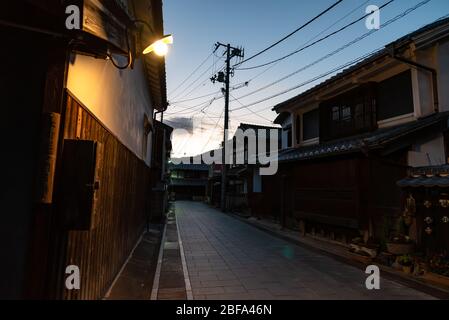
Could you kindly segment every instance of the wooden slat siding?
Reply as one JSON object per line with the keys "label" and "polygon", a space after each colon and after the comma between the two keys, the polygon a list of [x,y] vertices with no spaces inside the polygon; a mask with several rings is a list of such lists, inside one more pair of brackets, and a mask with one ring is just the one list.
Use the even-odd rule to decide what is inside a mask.
{"label": "wooden slat siding", "polygon": [[[65,299],[99,299],[103,297],[107,290],[142,233],[146,222],[146,212],[145,197],[149,196],[150,170],[139,158],[122,144],[74,98],[68,94],[65,122],[64,139],[76,139],[78,112],[82,109],[81,133],[80,140],[94,140],[102,143],[103,153],[102,157],[103,164],[100,168],[100,187],[97,206],[99,220],[95,228],[90,231],[69,231],[66,249],[65,265],[74,264],[80,266],[81,278],[81,289],[72,291],[64,290],[61,297]],[[60,270],[61,274],[64,274],[64,270]]]}

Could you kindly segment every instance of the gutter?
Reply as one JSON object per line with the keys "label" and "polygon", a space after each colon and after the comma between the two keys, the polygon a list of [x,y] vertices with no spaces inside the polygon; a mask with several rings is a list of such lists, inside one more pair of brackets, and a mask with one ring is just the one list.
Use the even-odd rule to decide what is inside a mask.
{"label": "gutter", "polygon": [[168,109],[168,104],[160,111],[156,111],[154,114],[154,120],[158,120],[156,118],[158,114],[161,114],[161,118],[160,122],[163,123],[163,116],[164,112]]}

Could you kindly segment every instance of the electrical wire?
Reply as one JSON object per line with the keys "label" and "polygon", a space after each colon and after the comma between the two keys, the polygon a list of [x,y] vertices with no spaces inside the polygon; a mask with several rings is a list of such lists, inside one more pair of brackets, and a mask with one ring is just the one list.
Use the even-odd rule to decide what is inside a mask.
{"label": "electrical wire", "polygon": [[[280,58],[258,65],[250,67],[235,69],[240,71],[245,70],[251,70],[259,68],[270,65],[277,62],[281,61],[307,49],[333,36],[343,31],[361,21],[365,19],[373,13],[369,13],[351,22],[337,30],[317,40],[310,44],[304,46]],[[379,11],[394,2],[396,0],[391,0],[379,7]]]}
{"label": "electrical wire", "polygon": [[[212,138],[213,134],[211,134],[210,133],[209,138],[205,144],[204,143],[203,147],[201,151],[201,155],[203,153],[207,146],[210,142]],[[220,121],[223,117],[224,113],[224,109],[221,115],[218,119],[215,125],[213,130],[211,131],[214,132],[217,128],[218,126]]]}
{"label": "electrical wire", "polygon": [[[223,99],[224,97],[222,94],[222,90],[219,90],[219,91],[201,96],[189,99],[176,101],[175,102],[171,102],[170,105],[174,107],[179,107],[179,103],[187,102],[196,100],[210,96],[219,94],[221,95],[217,97],[217,100]],[[243,82],[242,82],[236,85],[231,88],[230,89],[231,92],[242,88],[248,86],[249,82],[247,81]],[[208,100],[202,102],[198,105],[209,102],[210,101],[208,98]]]}
{"label": "electrical wire", "polygon": [[[248,107],[247,107],[238,99],[231,94],[230,94],[233,99],[235,99],[232,101],[235,101],[239,103],[240,105],[252,113],[249,114],[252,114],[262,119],[271,123],[272,123],[272,120],[269,119],[258,114]],[[246,115],[239,115],[239,117],[243,117]]]}
{"label": "electrical wire", "polygon": [[[332,70],[314,78],[288,89],[255,102],[246,105],[242,107],[231,110],[234,111],[244,109],[261,103],[267,101],[304,86],[329,75],[339,71],[365,59],[370,56],[380,51],[384,50],[384,47],[376,50],[371,53],[356,59],[339,67]],[[381,29],[398,20],[406,16],[420,7],[430,2],[432,0],[424,0],[414,6],[409,8],[400,14],[381,25]],[[369,34],[377,31],[377,29],[373,29]]]}
{"label": "electrical wire", "polygon": [[[208,69],[203,72],[198,78],[187,87],[179,94],[172,99],[175,99],[181,97],[180,99],[182,99],[189,96],[192,93],[202,86],[204,86],[209,80],[210,82],[210,78],[208,77],[202,82],[200,83],[192,89],[182,96],[181,95],[189,89],[208,72],[215,67],[212,64]],[[224,63],[223,65],[220,69],[219,67],[220,70],[224,68]]]}
{"label": "electrical wire", "polygon": [[184,110],[179,112],[165,113],[167,115],[171,115],[188,114],[194,112],[194,113],[198,113],[197,111],[203,110],[203,109],[212,105],[218,98],[219,97],[214,97],[214,98],[205,103],[203,103],[193,106],[184,109]]}
{"label": "electrical wire", "polygon": [[[359,9],[364,6],[372,0],[366,0],[366,1],[346,14],[338,20],[325,29],[323,30],[312,38],[310,39],[302,45],[296,48],[295,50],[298,50],[303,46],[307,45],[324,33],[345,19]],[[253,81],[261,76],[273,68],[277,65],[283,60],[276,62],[254,76],[249,80],[249,82]]]}
{"label": "electrical wire", "polygon": [[[371,0],[366,0],[360,5],[352,10],[344,16],[325,29],[323,30],[304,44],[305,45],[309,44],[312,41],[317,38],[322,34],[330,29],[362,7],[366,5]],[[215,92],[200,96],[194,98],[176,101],[175,101],[170,104],[174,104],[188,102],[196,100],[210,96],[220,93],[220,91],[216,92]],[[280,62],[281,61],[277,61],[276,63],[258,74],[247,81],[244,83],[249,83],[268,71]],[[302,47],[299,47],[295,50],[297,50]],[[236,69],[239,70],[245,70],[243,69]],[[219,56],[214,55],[217,57]]]}
{"label": "electrical wire", "polygon": [[375,53],[376,52],[374,52],[364,56],[356,59],[352,61],[331,70],[318,76],[308,80],[300,84],[280,92],[264,98],[255,102],[254,102],[232,110],[230,111],[235,111],[243,109],[247,109],[247,108],[261,103],[272,99],[287,93],[304,86],[312,83],[323,78],[346,68],[367,58],[371,55]]}
{"label": "electrical wire", "polygon": [[188,81],[203,65],[212,57],[213,53],[210,53],[207,58],[202,61],[199,66],[192,71],[176,88],[169,93],[169,95],[172,95]]}
{"label": "electrical wire", "polygon": [[393,23],[407,15],[413,11],[426,4],[432,0],[425,0],[410,8],[381,25],[379,29],[374,29],[356,38],[335,50],[328,54],[301,68],[273,82],[251,92],[237,98],[242,99],[255,94],[266,89],[275,85],[299,73],[304,71],[321,62],[333,56],[347,48],[359,42],[369,36]]}
{"label": "electrical wire", "polygon": [[299,27],[295,30],[274,43],[266,48],[253,55],[248,58],[241,61],[235,65],[234,66],[234,67],[242,64],[251,60],[255,58],[276,46],[287,39],[306,27],[334,8],[342,2],[344,1],[342,0],[338,0],[333,4],[329,7],[307,22]]}
{"label": "electrical wire", "polygon": [[211,96],[216,95],[220,93],[221,93],[221,89],[220,91],[216,91],[211,93],[200,96],[195,97],[193,98],[171,102],[171,105],[175,105],[179,103],[189,102],[192,101],[200,99]]}

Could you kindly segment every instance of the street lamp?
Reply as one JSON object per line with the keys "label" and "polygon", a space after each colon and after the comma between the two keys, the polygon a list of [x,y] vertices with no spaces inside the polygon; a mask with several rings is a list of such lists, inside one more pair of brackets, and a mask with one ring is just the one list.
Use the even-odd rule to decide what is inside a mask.
{"label": "street lamp", "polygon": [[159,56],[165,56],[168,52],[168,46],[169,44],[173,44],[173,36],[171,35],[167,35],[162,38],[163,39],[158,40],[146,48],[143,52],[144,55],[148,54],[152,52]]}
{"label": "street lamp", "polygon": [[[152,52],[159,56],[165,56],[168,52],[168,45],[173,43],[173,37],[171,34],[162,37],[162,38],[154,42],[143,51],[144,55],[148,54]],[[108,54],[108,57],[114,66],[119,69],[126,69],[132,66],[134,57],[130,46],[128,32],[128,28],[126,28],[126,38],[128,50],[128,61],[126,65],[122,66],[118,65],[114,60],[111,54]],[[141,20],[134,20],[133,22],[135,26],[138,23],[144,24],[146,26],[150,29],[150,31],[154,33],[154,31],[150,24],[145,21]]]}

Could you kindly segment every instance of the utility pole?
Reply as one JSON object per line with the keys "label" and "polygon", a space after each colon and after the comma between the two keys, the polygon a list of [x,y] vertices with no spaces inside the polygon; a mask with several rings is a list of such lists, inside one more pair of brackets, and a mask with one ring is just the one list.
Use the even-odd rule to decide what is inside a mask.
{"label": "utility pole", "polygon": [[211,78],[212,83],[219,82],[224,82],[225,86],[224,92],[225,96],[224,124],[224,133],[222,153],[222,164],[221,199],[221,208],[223,212],[227,212],[226,199],[227,179],[226,146],[228,140],[229,120],[229,103],[230,89],[231,67],[231,62],[232,58],[237,57],[243,59],[244,57],[244,52],[242,48],[237,48],[233,47],[229,44],[226,45],[218,42],[215,48],[215,53],[221,46],[226,48],[225,55],[226,53],[226,71],[224,75],[223,72],[219,72]]}

